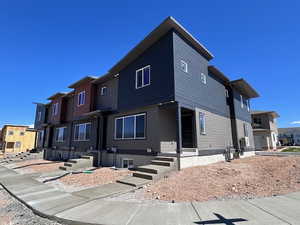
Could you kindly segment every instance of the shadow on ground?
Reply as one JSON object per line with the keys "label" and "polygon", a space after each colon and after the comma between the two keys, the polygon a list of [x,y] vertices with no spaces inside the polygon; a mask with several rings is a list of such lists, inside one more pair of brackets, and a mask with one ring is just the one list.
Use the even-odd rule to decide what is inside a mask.
{"label": "shadow on ground", "polygon": [[228,219],[217,213],[214,213],[214,214],[218,219],[213,220],[209,220],[203,221],[195,222],[195,224],[205,225],[206,224],[219,224],[232,225],[236,225],[236,223],[248,221],[246,219],[240,218],[236,218]]}

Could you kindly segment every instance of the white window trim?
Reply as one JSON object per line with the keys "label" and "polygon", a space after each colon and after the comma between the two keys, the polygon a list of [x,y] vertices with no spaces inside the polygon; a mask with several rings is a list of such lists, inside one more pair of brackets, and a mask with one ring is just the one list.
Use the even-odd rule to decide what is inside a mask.
{"label": "white window trim", "polygon": [[[151,83],[151,66],[149,65],[146,66],[137,70],[136,71],[136,75],[135,79],[136,77],[135,85],[136,89],[139,89],[150,85]],[[149,84],[144,85],[144,69],[147,68],[149,67]],[[137,76],[138,78],[138,72],[141,71],[142,71],[142,86],[138,87],[137,84],[138,86],[138,81]]]}
{"label": "white window trim", "polygon": [[55,132],[55,140],[57,142],[64,142],[65,141],[64,138],[65,133],[64,135],[65,129],[67,129],[67,127],[57,127],[56,130],[56,132],[59,132],[59,130],[63,130],[62,140],[58,139],[56,139],[56,137],[60,138],[59,137],[59,135],[57,137],[56,134]]}
{"label": "white window trim", "polygon": [[250,112],[250,101],[251,100],[247,99],[247,111]]}
{"label": "white window trim", "polygon": [[[77,98],[77,106],[81,106],[85,104],[86,96],[86,95],[85,91],[82,91],[78,93]],[[80,95],[84,96],[83,101],[81,96],[82,104],[80,101]]]}
{"label": "white window trim", "polygon": [[104,89],[106,89],[106,94],[107,92],[107,86],[102,86],[104,87],[101,87],[100,95],[103,96],[107,95],[105,94],[104,93]]}
{"label": "white window trim", "polygon": [[[86,123],[76,124],[74,126],[74,133],[73,140],[76,141],[88,141],[91,139],[87,139],[86,136],[86,130],[87,124],[91,124],[91,122]],[[75,139],[76,131],[75,133],[76,129],[76,126],[81,126],[79,125],[84,125],[85,133],[85,138],[84,139]],[[90,130],[90,136],[92,132]],[[79,132],[78,134],[78,138],[79,138]]]}
{"label": "white window trim", "polygon": [[[141,114],[136,114],[120,117],[115,118],[115,126],[114,139],[117,140],[141,140],[146,139],[146,113],[139,113]],[[134,117],[134,137],[132,138],[125,138],[124,135],[124,124],[125,118],[129,118],[127,117]],[[136,117],[143,115],[144,117],[144,137],[136,137]],[[122,138],[117,138],[117,125],[116,121],[119,119],[123,119],[122,122]]]}
{"label": "white window trim", "polygon": [[42,113],[41,111],[38,111],[38,121],[41,121],[41,117]]}
{"label": "white window trim", "polygon": [[225,90],[225,97],[228,98],[229,98],[229,92],[226,88]]}
{"label": "white window trim", "polygon": [[[206,114],[202,112],[199,112],[199,122],[200,128],[199,126],[200,130],[200,134],[202,135],[206,135]],[[203,128],[204,128],[202,132],[201,129],[201,115],[203,115]]]}
{"label": "white window trim", "polygon": [[243,100],[243,96],[241,95],[240,94],[241,107],[242,108],[244,108]]}
{"label": "white window trim", "polygon": [[200,77],[201,81],[203,84],[207,84],[207,78],[205,74],[203,73],[202,72],[200,76],[202,77]]}
{"label": "white window trim", "polygon": [[[128,158],[122,158],[122,168],[133,168],[134,167],[133,160],[134,159]],[[127,161],[128,161],[127,163],[128,165],[128,167],[124,167],[124,161]],[[132,165],[130,167],[129,165],[129,160],[130,161],[132,161]]]}
{"label": "white window trim", "polygon": [[58,104],[60,103],[57,102],[53,104],[53,109],[52,110],[53,116],[56,116],[58,113]]}
{"label": "white window trim", "polygon": [[[188,73],[188,63],[185,61],[181,59],[180,62],[180,67],[183,72]],[[186,69],[185,71],[182,67],[182,64],[184,64]]]}

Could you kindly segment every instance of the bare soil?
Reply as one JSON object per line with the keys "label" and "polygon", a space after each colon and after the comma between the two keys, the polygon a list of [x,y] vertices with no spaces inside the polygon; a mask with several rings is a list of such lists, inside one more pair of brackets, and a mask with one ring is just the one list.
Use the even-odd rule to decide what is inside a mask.
{"label": "bare soil", "polygon": [[47,160],[39,159],[36,159],[32,160],[28,160],[21,162],[15,163],[13,169],[16,169],[18,172],[18,170],[23,173],[32,173],[39,172],[41,173],[46,172],[50,172],[55,171],[59,169],[59,166],[63,166],[64,162],[49,161]]}
{"label": "bare soil", "polygon": [[61,178],[59,181],[63,183],[65,185],[87,187],[91,187],[105,184],[110,183],[112,183],[119,179],[132,173],[131,171],[125,170],[116,170],[109,168],[100,168],[95,170],[90,174],[85,173],[75,174],[71,174]]}
{"label": "bare soil", "polygon": [[148,186],[144,190],[144,198],[149,199],[157,199],[171,201],[205,201],[215,199],[242,198],[248,198],[270,196],[289,193],[289,192],[300,191],[300,157],[281,157],[259,156],[256,156],[247,158],[235,160],[231,162],[222,162],[204,166],[188,168],[178,172],[173,172],[170,176]]}

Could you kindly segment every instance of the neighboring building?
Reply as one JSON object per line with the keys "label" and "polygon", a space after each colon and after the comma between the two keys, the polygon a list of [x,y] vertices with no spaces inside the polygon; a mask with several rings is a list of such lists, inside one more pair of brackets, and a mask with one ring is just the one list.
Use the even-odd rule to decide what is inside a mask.
{"label": "neighboring building", "polygon": [[5,125],[2,129],[2,152],[5,153],[14,153],[25,152],[31,150],[35,148],[35,145],[36,131],[28,126],[14,125]]}
{"label": "neighboring building", "polygon": [[243,79],[231,81],[217,68],[209,65],[209,61],[213,58],[212,54],[192,36],[177,22],[171,16],[164,21],[103,76],[98,78],[88,76],[69,86],[73,90],[68,93],[58,93],[48,98],[51,102],[47,104],[37,104],[35,127],[39,131],[38,142],[38,148],[47,150],[45,156],[49,159],[65,159],[74,158],[88,153],[96,155],[96,165],[115,165],[119,167],[137,166],[149,163],[157,155],[178,156],[181,168],[201,163],[206,160],[213,161],[223,160],[225,149],[234,148],[237,154],[247,151],[253,154],[254,148],[253,132],[251,126],[250,99],[258,96],[257,92]]}
{"label": "neighboring building", "polygon": [[3,141],[2,140],[2,129],[0,129],[0,150],[2,150]]}
{"label": "neighboring building", "polygon": [[253,111],[251,112],[252,120],[252,124],[254,139],[255,144],[255,148],[258,150],[264,150],[262,149],[268,150],[273,149],[274,151],[277,147],[278,141],[278,134],[277,121],[276,121],[279,116],[275,111]]}
{"label": "neighboring building", "polygon": [[278,128],[279,136],[279,141],[280,141],[282,145],[300,145],[300,127],[292,127],[288,128]]}

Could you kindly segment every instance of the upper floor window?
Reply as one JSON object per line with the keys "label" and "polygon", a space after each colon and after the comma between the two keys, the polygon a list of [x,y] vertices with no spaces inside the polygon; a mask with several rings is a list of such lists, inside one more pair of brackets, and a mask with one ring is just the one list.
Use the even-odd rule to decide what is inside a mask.
{"label": "upper floor window", "polygon": [[66,139],[65,138],[66,127],[58,127],[60,128],[56,128],[56,134],[55,138],[56,142],[62,142]]}
{"label": "upper floor window", "polygon": [[38,121],[41,121],[42,113],[40,110],[38,113]]}
{"label": "upper floor window", "polygon": [[150,85],[150,65],[147,66],[140,69],[136,70],[136,89],[144,87]]}
{"label": "upper floor window", "polygon": [[229,92],[226,88],[225,90],[225,97],[228,98],[229,98]]}
{"label": "upper floor window", "polygon": [[8,131],[8,135],[14,135],[14,132],[12,131]]}
{"label": "upper floor window", "polygon": [[247,108],[247,111],[250,112],[250,102],[248,98],[246,101],[245,99],[245,104]]}
{"label": "upper floor window", "polygon": [[20,134],[20,136],[24,136],[25,134],[25,132],[21,131]]}
{"label": "upper floor window", "polygon": [[78,96],[78,105],[81,106],[79,105],[84,105],[85,103],[85,91],[83,91],[79,93]]}
{"label": "upper floor window", "polygon": [[100,92],[101,96],[106,96],[107,94],[107,88],[105,85],[103,88],[102,86]]}
{"label": "upper floor window", "polygon": [[206,134],[206,121],[205,114],[200,112],[199,114],[200,128],[200,133],[202,134]]}
{"label": "upper floor window", "polygon": [[244,106],[243,97],[244,96],[240,95],[241,108],[245,107]]}
{"label": "upper floor window", "polygon": [[183,71],[187,73],[188,73],[188,65],[184,60],[180,60],[180,67],[182,70]]}
{"label": "upper floor window", "polygon": [[201,73],[201,82],[204,84],[208,83],[207,82],[206,75],[203,73]]}
{"label": "upper floor window", "polygon": [[39,130],[41,131],[38,131],[38,142],[41,143],[43,139],[44,135],[44,131],[43,130]]}
{"label": "upper floor window", "polygon": [[144,139],[145,137],[145,120],[146,114],[144,113],[142,114],[133,115],[122,117],[116,118],[115,121],[115,139]]}
{"label": "upper floor window", "polygon": [[52,107],[52,112],[54,116],[57,115],[58,111],[58,103],[54,103]]}
{"label": "upper floor window", "polygon": [[91,129],[91,123],[84,123],[82,124],[77,124],[75,125],[74,140],[77,141],[86,141],[90,139]]}

